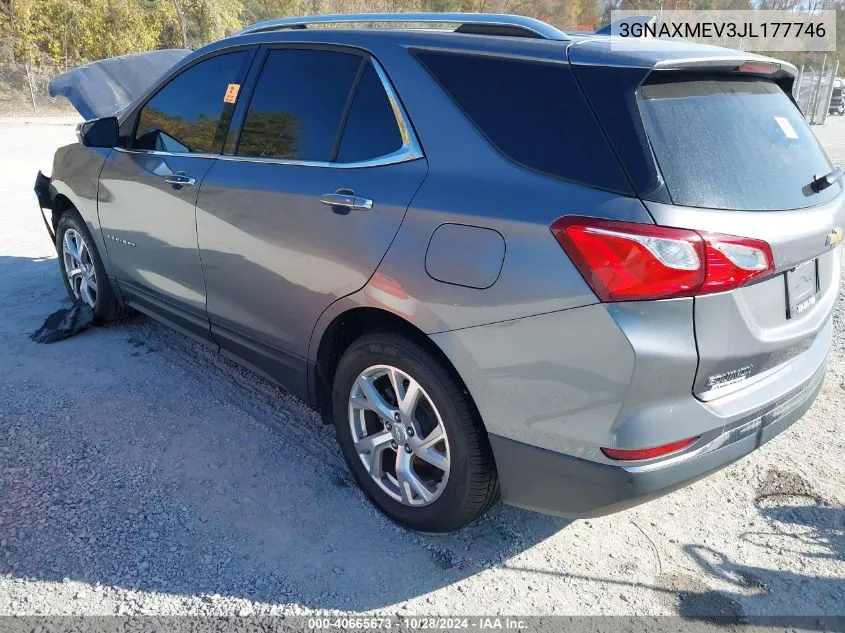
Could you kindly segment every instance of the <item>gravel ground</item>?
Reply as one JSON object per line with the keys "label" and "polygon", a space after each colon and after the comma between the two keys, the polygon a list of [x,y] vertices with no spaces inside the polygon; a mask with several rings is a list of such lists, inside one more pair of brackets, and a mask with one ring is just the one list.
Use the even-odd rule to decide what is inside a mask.
{"label": "gravel ground", "polygon": [[[335,446],[332,429],[320,425],[314,412],[272,385],[145,317],[119,326],[92,329],[55,345],[38,345],[28,338],[54,310],[68,305],[53,249],[37,211],[31,187],[38,167],[49,167],[54,148],[73,139],[73,127],[60,120],[0,121],[4,150],[0,158],[0,341],[0,614],[303,614],[318,611],[375,611],[385,614],[679,614],[692,618],[720,615],[842,614],[845,597],[845,456],[842,407],[845,402],[844,301],[838,303],[836,342],[822,394],[803,420],[746,459],[698,483],[636,509],[599,519],[570,521],[499,506],[475,524],[452,536],[428,537],[400,529],[376,512],[354,485]],[[845,163],[845,119],[834,119],[818,133],[833,156]]]}

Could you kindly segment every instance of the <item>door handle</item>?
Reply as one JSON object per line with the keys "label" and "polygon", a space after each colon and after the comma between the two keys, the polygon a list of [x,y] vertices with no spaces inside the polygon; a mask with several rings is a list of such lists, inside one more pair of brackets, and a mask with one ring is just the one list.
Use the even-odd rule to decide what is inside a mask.
{"label": "door handle", "polygon": [[354,195],[354,192],[346,189],[341,189],[334,193],[328,194],[324,194],[319,198],[322,204],[334,207],[341,207],[358,210],[372,210],[373,202],[371,199]]}
{"label": "door handle", "polygon": [[184,186],[192,186],[196,184],[196,179],[187,175],[186,172],[180,171],[164,177],[165,182],[173,185]]}

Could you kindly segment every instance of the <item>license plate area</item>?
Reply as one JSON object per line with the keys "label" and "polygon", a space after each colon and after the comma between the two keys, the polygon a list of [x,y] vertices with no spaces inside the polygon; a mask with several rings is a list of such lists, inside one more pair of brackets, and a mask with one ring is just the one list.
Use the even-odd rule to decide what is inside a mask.
{"label": "license plate area", "polygon": [[785,273],[787,308],[787,319],[796,318],[810,310],[816,304],[820,291],[818,269],[818,259],[797,266],[796,268]]}

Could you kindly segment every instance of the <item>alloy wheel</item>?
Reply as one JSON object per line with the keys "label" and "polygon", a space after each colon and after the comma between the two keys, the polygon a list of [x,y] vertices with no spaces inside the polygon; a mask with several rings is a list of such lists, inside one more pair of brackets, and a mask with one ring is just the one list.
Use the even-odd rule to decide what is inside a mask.
{"label": "alloy wheel", "polygon": [[349,422],[355,449],[366,470],[381,489],[393,499],[405,505],[419,507],[431,504],[441,495],[447,484],[450,466],[449,444],[445,426],[433,401],[418,382],[406,372],[390,365],[377,365],[365,369],[354,382],[349,397]]}
{"label": "alloy wheel", "polygon": [[98,290],[95,266],[88,246],[81,234],[74,229],[68,228],[64,234],[62,250],[65,273],[75,298],[79,299],[93,309],[96,305]]}

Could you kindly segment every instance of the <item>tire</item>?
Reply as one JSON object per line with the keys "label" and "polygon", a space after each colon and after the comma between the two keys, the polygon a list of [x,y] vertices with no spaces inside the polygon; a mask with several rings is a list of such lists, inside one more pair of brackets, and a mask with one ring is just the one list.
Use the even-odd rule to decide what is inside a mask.
{"label": "tire", "polygon": [[[56,245],[61,273],[67,292],[74,304],[85,303],[94,309],[94,323],[101,324],[126,320],[132,313],[131,309],[122,305],[114,292],[93,239],[84,221],[76,210],[72,208],[62,214],[57,225],[56,236]],[[66,237],[77,246],[80,238],[84,246],[78,250],[83,264],[93,275],[74,275],[74,282],[69,279],[66,261],[79,262],[72,253],[69,259],[65,249],[65,241]],[[95,281],[96,292],[92,292],[90,284],[86,281],[87,292],[80,289],[83,278]]]}
{"label": "tire", "polygon": [[[344,353],[335,372],[332,407],[337,439],[350,470],[359,485],[381,511],[397,523],[413,530],[432,533],[457,530],[485,513],[499,498],[498,479],[486,431],[466,390],[439,359],[413,340],[392,331],[380,330],[365,335],[353,342]],[[400,383],[398,389],[411,403],[411,393],[420,393],[410,416],[400,415],[401,422],[397,424],[395,416],[399,406],[391,376]],[[356,448],[356,435],[358,440],[376,438],[381,448],[362,455]],[[408,473],[408,466],[399,467],[406,459],[417,481],[425,486],[398,485],[400,473]],[[381,416],[370,409],[381,397],[380,404],[393,405],[394,421],[391,425],[383,406]],[[368,399],[362,387],[366,381],[376,389],[375,401]],[[441,433],[445,435],[443,440],[427,448],[423,444]],[[386,432],[390,441],[401,440],[388,448],[384,442]],[[371,476],[371,470],[375,473],[388,471],[384,477]],[[403,432],[409,426],[416,428],[415,433]],[[412,389],[412,382],[418,383],[421,390]],[[445,470],[432,464],[449,464]],[[413,481],[405,475],[401,481]],[[388,475],[392,468],[393,481]]]}

